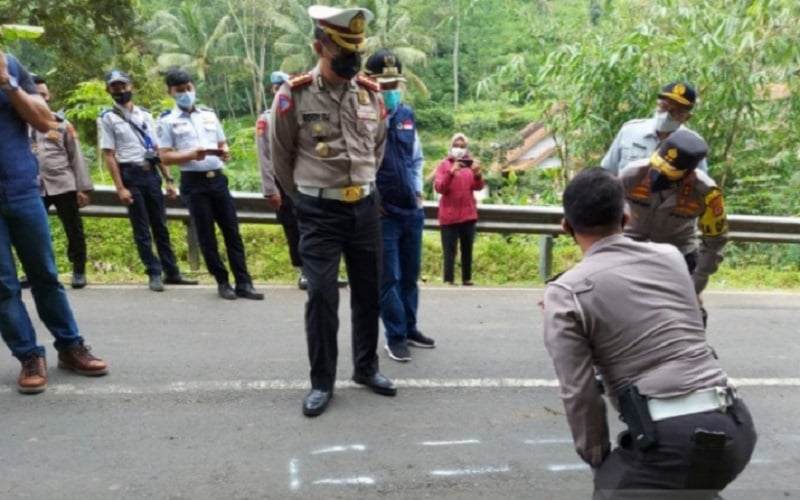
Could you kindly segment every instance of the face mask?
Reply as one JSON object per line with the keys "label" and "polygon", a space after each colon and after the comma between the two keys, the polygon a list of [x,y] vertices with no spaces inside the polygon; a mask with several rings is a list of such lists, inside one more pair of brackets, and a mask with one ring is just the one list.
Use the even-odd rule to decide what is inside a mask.
{"label": "face mask", "polygon": [[190,109],[194,106],[196,99],[196,95],[194,91],[186,91],[186,92],[175,93],[174,99],[176,103],[180,108],[185,109]]}
{"label": "face mask", "polygon": [[656,130],[662,132],[670,133],[674,131],[681,126],[681,122],[673,118],[669,113],[665,111],[661,112],[657,111],[655,114]]}
{"label": "face mask", "polygon": [[649,173],[650,185],[650,189],[651,193],[654,193],[668,189],[672,186],[675,181],[671,180],[656,169],[651,168]]}
{"label": "face mask", "polygon": [[394,111],[399,105],[401,101],[401,93],[397,88],[392,90],[386,90],[382,91],[384,101],[386,108],[390,111]]}
{"label": "face mask", "polygon": [[111,93],[112,99],[118,104],[123,105],[131,101],[132,97],[132,91],[124,91],[122,92],[117,92]]}
{"label": "face mask", "polygon": [[450,154],[453,158],[460,159],[466,154],[467,150],[466,148],[451,147]]}
{"label": "face mask", "polygon": [[362,55],[358,52],[346,52],[341,55],[336,57],[331,60],[331,68],[337,76],[348,80],[356,75],[361,68],[362,60]]}

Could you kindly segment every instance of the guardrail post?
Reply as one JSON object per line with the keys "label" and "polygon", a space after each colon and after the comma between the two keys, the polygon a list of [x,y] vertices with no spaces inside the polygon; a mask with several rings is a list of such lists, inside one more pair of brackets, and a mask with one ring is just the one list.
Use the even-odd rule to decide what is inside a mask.
{"label": "guardrail post", "polygon": [[539,267],[539,275],[542,282],[546,281],[551,276],[552,270],[552,259],[553,239],[553,235],[541,235],[539,249],[540,254]]}
{"label": "guardrail post", "polygon": [[196,228],[191,218],[184,220],[184,224],[186,227],[186,232],[188,255],[190,270],[192,271],[196,271],[200,270],[200,257],[198,237],[197,235]]}

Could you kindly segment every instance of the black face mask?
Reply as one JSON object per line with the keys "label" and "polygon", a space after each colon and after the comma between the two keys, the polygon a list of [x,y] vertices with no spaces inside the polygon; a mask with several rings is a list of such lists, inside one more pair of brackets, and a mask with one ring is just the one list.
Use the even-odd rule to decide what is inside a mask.
{"label": "black face mask", "polygon": [[124,91],[122,92],[117,92],[111,93],[112,99],[118,104],[123,105],[131,101],[132,97],[132,91]]}
{"label": "black face mask", "polygon": [[362,62],[362,55],[358,52],[347,52],[336,57],[331,60],[331,67],[335,74],[344,79],[349,79],[355,76],[361,68]]}
{"label": "black face mask", "polygon": [[673,186],[673,182],[668,178],[655,169],[651,169],[649,173],[650,183],[650,189],[651,193],[662,191],[669,188]]}

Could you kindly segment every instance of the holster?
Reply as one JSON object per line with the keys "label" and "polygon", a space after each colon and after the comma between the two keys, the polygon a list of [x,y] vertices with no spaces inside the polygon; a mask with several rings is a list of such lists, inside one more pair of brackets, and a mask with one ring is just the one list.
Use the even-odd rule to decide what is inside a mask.
{"label": "holster", "polygon": [[658,442],[658,435],[647,404],[647,398],[639,394],[638,390],[632,383],[627,383],[617,391],[618,404],[622,419],[627,425],[634,447],[640,450],[644,450],[656,445]]}

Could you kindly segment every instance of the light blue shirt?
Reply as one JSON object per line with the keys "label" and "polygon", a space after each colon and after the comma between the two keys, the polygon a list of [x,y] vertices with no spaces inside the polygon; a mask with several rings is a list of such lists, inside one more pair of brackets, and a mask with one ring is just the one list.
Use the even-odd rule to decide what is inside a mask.
{"label": "light blue shirt", "polygon": [[[179,152],[198,148],[213,149],[218,149],[220,144],[227,141],[218,118],[214,111],[206,108],[195,108],[191,113],[177,107],[161,115],[158,124],[158,141],[159,147],[172,149]],[[193,160],[179,165],[181,171],[201,172],[222,169],[225,165],[218,156],[208,155],[201,161]]]}

